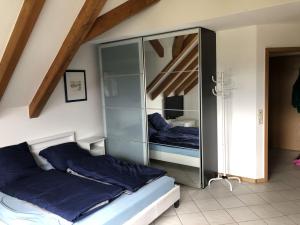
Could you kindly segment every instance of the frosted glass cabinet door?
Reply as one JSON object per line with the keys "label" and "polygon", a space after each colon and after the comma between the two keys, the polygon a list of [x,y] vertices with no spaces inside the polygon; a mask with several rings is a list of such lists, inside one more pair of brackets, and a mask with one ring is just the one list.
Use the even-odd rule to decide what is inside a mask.
{"label": "frosted glass cabinet door", "polygon": [[104,112],[105,118],[107,140],[106,149],[110,155],[125,159],[139,163],[146,164],[147,162],[146,156],[147,154],[145,132],[145,125],[143,75],[141,68],[142,62],[141,39],[135,39],[133,40],[118,42],[100,45],[99,49],[100,61],[101,75],[103,87]]}
{"label": "frosted glass cabinet door", "polygon": [[118,45],[118,43],[116,43],[117,47],[112,44],[109,46],[101,49],[102,65],[102,71],[104,76],[125,75],[140,74],[140,61],[139,44],[140,43],[136,42],[134,43],[130,43],[122,45]]}
{"label": "frosted glass cabinet door", "polygon": [[125,140],[129,140],[141,142],[144,142],[143,129],[143,113],[141,109],[131,108],[116,108],[118,109],[106,107],[108,108],[105,109],[107,129],[106,130],[107,137],[117,137],[120,139]]}

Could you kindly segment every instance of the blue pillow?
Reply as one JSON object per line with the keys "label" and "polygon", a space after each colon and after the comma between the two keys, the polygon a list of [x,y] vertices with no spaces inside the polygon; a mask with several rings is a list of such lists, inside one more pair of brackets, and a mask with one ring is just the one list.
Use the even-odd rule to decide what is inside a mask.
{"label": "blue pillow", "polygon": [[28,176],[32,173],[31,172],[35,171],[39,169],[31,153],[30,152],[28,144],[26,142],[19,144],[0,148],[0,188],[9,183],[15,180],[23,177]]}
{"label": "blue pillow", "polygon": [[171,124],[170,126],[163,117],[158,113],[156,113],[148,115],[148,120],[157,131],[164,130],[171,128]]}
{"label": "blue pillow", "polygon": [[48,161],[56,170],[66,171],[68,168],[67,160],[72,160],[81,159],[85,157],[91,157],[91,156],[88,151],[87,151],[83,149],[75,142],[67,142],[69,143],[65,143],[49,147],[41,151],[39,154],[41,156],[48,160]]}

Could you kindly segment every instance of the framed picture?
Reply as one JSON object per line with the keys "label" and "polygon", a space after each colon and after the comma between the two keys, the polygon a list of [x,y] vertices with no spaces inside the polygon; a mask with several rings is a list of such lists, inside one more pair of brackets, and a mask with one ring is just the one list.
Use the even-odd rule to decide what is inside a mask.
{"label": "framed picture", "polygon": [[69,103],[69,102],[86,101],[87,99],[86,78],[85,70],[66,70],[64,76],[65,97],[66,102]]}

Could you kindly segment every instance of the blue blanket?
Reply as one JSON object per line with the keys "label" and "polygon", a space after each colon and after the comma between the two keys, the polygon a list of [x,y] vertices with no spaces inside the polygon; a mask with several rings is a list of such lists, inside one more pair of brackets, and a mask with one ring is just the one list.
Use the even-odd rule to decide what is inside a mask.
{"label": "blue blanket", "polygon": [[68,160],[68,165],[71,170],[77,173],[86,177],[91,178],[103,182],[119,186],[131,192],[135,191],[142,187],[150,181],[161,176],[165,175],[165,171],[158,169],[119,160],[109,155],[104,155],[106,156],[102,156],[83,158],[79,160]]}
{"label": "blue blanket", "polygon": [[1,191],[6,194],[31,203],[49,211],[69,221],[76,221],[92,213],[102,207],[103,205],[96,206],[100,203],[107,202],[117,197],[122,193],[122,189],[118,186],[102,184],[54,170],[48,171],[41,171],[32,176],[16,180],[1,188]]}
{"label": "blue blanket", "polygon": [[194,127],[184,127],[176,126],[178,127],[168,128],[170,129],[161,130],[154,134],[150,136],[150,142],[168,145],[183,147],[195,149],[199,149],[199,129]]}

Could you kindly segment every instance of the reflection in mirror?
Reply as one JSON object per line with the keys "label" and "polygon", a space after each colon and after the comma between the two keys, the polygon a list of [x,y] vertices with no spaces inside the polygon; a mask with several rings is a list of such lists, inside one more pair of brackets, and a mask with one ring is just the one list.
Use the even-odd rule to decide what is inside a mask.
{"label": "reflection in mirror", "polygon": [[146,104],[148,119],[148,139],[149,145],[150,165],[165,169],[169,175],[175,177],[176,181],[190,186],[197,187],[201,187],[200,170],[199,129],[199,95],[198,72],[198,36],[196,32],[191,34],[175,35],[170,37],[146,41],[144,42],[146,82]]}

